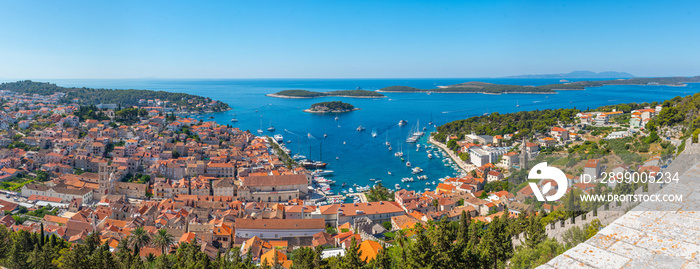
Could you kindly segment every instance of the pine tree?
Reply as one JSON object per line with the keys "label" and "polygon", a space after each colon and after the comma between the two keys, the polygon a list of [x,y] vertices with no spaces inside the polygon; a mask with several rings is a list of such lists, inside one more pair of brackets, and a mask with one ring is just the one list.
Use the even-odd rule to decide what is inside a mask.
{"label": "pine tree", "polygon": [[371,268],[382,269],[388,269],[393,268],[390,255],[386,252],[389,251],[385,248],[381,248],[383,249],[380,249],[376,257],[372,262],[371,264]]}
{"label": "pine tree", "polygon": [[363,262],[360,257],[362,252],[359,250],[359,246],[353,236],[350,246],[347,250],[340,263],[338,268],[346,268],[350,269],[359,268],[363,267],[366,264],[364,260]]}
{"label": "pine tree", "polygon": [[537,245],[545,240],[547,236],[543,227],[540,222],[541,218],[532,214],[529,219],[524,242],[525,246],[529,248],[534,249]]}
{"label": "pine tree", "polygon": [[504,262],[512,255],[513,249],[511,238],[507,226],[507,218],[505,215],[501,217],[497,217],[490,223],[486,233],[479,244],[484,261],[486,266],[493,265],[494,269],[498,268],[498,262]]}
{"label": "pine tree", "polygon": [[421,224],[417,223],[413,229],[416,234],[415,238],[408,247],[407,256],[407,266],[410,268],[434,268],[434,259],[435,253],[432,247],[432,243],[425,234],[425,230]]}

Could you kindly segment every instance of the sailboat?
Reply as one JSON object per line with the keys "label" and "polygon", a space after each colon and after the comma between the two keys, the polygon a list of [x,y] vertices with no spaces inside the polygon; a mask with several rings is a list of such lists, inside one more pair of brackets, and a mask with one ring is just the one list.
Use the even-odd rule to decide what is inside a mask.
{"label": "sailboat", "polygon": [[520,101],[516,101],[516,107],[520,107],[519,102]]}
{"label": "sailboat", "polygon": [[385,145],[388,147],[390,147],[390,142],[388,140],[388,129],[386,135],[386,140]]}
{"label": "sailboat", "polygon": [[433,125],[433,115],[431,110],[431,114],[430,121],[428,124],[429,125]]}
{"label": "sailboat", "polygon": [[373,138],[377,136],[377,132],[376,129],[373,129],[371,133],[371,135]]}
{"label": "sailboat", "polygon": [[335,121],[338,121],[339,119],[339,118],[336,114]]}
{"label": "sailboat", "polygon": [[276,129],[275,130],[274,125],[273,127],[270,120],[270,125],[268,129],[267,130],[271,132],[275,131]]}
{"label": "sailboat", "polygon": [[262,118],[260,121],[260,128],[256,131],[260,134],[264,133],[263,132],[262,127]]}

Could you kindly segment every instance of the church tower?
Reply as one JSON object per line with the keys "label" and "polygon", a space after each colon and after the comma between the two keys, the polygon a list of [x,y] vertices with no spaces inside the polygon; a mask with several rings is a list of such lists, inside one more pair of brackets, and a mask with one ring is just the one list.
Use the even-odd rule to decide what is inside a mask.
{"label": "church tower", "polygon": [[110,192],[112,182],[110,182],[109,167],[107,162],[102,160],[99,164],[99,169],[98,173],[99,177],[98,182],[99,186],[98,187],[98,194],[96,198],[96,199],[100,199],[104,196],[111,193]]}
{"label": "church tower", "polygon": [[527,145],[527,139],[523,137],[523,141],[521,147],[521,151],[519,157],[519,165],[521,169],[527,169],[528,167],[527,160],[528,162]]}

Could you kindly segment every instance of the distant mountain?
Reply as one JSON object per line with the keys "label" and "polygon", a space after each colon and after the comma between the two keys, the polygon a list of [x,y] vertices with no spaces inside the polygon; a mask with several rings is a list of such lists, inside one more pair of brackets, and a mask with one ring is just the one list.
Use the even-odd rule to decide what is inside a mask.
{"label": "distant mountain", "polygon": [[610,71],[602,72],[598,73],[589,71],[573,71],[575,72],[556,74],[549,74],[529,75],[525,75],[509,76],[505,78],[634,78],[635,76],[629,73],[623,72],[618,72]]}

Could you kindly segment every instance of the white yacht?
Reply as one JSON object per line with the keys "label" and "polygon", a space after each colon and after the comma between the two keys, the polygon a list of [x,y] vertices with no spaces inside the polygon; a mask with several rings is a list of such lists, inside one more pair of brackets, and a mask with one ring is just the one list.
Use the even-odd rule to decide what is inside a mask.
{"label": "white yacht", "polygon": [[276,141],[280,143],[284,141],[283,138],[284,137],[280,134],[277,134],[272,137],[276,140]]}
{"label": "white yacht", "polygon": [[404,120],[400,120],[398,124],[399,126],[403,126],[407,124],[408,123]]}
{"label": "white yacht", "polygon": [[358,132],[363,131],[366,129],[364,127],[360,125],[361,126],[358,126],[356,130],[357,130]]}

